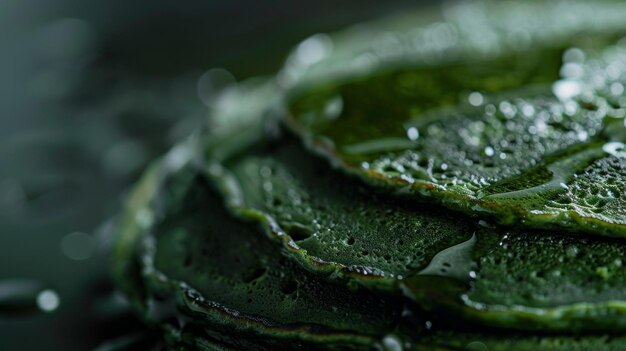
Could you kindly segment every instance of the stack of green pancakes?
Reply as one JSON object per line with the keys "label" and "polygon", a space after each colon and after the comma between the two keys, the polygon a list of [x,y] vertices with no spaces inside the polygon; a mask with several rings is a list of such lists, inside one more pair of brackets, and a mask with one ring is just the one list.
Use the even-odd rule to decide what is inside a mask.
{"label": "stack of green pancakes", "polygon": [[626,350],[626,38],[626,3],[617,2],[500,2],[461,3],[363,25],[329,36],[317,34],[298,45],[275,78],[250,80],[224,89],[213,101],[208,126],[153,163],[131,195],[117,235],[113,260],[115,277],[141,318],[159,330],[172,350]]}

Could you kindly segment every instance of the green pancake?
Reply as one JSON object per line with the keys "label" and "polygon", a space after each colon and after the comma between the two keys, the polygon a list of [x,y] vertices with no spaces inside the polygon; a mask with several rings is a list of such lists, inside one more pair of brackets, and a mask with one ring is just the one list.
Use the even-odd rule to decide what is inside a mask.
{"label": "green pancake", "polygon": [[[126,284],[127,290],[144,319],[152,323],[167,325],[174,317],[182,325],[194,325],[211,338],[230,346],[257,345],[259,349],[283,348],[284,344],[310,348],[341,349],[366,349],[380,336],[396,327],[399,306],[387,298],[363,291],[358,292],[329,284],[312,274],[302,270],[281,255],[280,249],[261,235],[255,223],[247,223],[231,217],[205,179],[192,166],[186,166],[164,178],[159,190],[148,201],[154,223],[132,239],[125,236],[118,239],[125,243],[117,248],[119,252],[134,248],[136,257],[120,257],[118,275],[122,281],[141,275],[134,285]],[[133,260],[140,266],[135,268],[126,263]]]}
{"label": "green pancake", "polygon": [[169,348],[183,350],[626,350],[626,271],[624,265],[626,226],[626,94],[626,46],[619,42],[626,6],[617,2],[556,2],[470,3],[446,7],[439,22],[417,30],[410,19],[398,20],[380,35],[363,28],[333,37],[317,35],[300,44],[276,80],[257,80],[233,85],[214,100],[208,130],[200,131],[151,166],[130,197],[114,242],[113,275],[138,315],[161,334]]}
{"label": "green pancake", "polygon": [[[245,140],[222,136],[204,148],[204,160],[198,162],[223,197],[230,212],[244,221],[259,223],[259,235],[266,235],[296,263],[332,282],[342,282],[354,287],[365,287],[373,291],[405,293],[418,307],[485,325],[524,330],[626,330],[626,294],[621,288],[626,282],[626,272],[621,267],[621,258],[626,252],[626,246],[619,240],[577,238],[557,232],[509,231],[433,206],[387,195],[331,169],[325,161],[311,154],[292,138],[271,125],[272,118],[247,119]],[[223,150],[239,150],[228,153]]]}
{"label": "green pancake", "polygon": [[[475,215],[487,216],[502,224],[522,224],[529,227],[562,228],[572,231],[581,230],[609,236],[626,236],[626,200],[621,196],[626,190],[622,176],[626,134],[623,92],[626,76],[620,67],[626,56],[626,49],[620,44],[600,50],[604,46],[616,43],[625,26],[613,34],[590,34],[594,40],[569,32],[571,37],[555,35],[561,41],[545,42],[548,32],[535,42],[531,40],[525,49],[484,56],[471,54],[471,48],[458,48],[460,59],[424,63],[407,54],[403,63],[386,63],[360,74],[353,74],[344,79],[315,79],[315,69],[291,90],[286,122],[314,151],[328,157],[334,165],[375,185],[419,198],[430,198],[451,208]],[[580,184],[581,177],[597,177],[586,181],[601,183],[607,178],[601,173],[616,172],[612,183],[598,188],[597,197]],[[532,16],[535,12],[529,10],[515,16]]]}
{"label": "green pancake", "polygon": [[[167,328],[193,328],[200,337],[237,348],[277,349],[288,339],[307,347],[367,348],[398,325],[399,305],[391,302],[385,293],[367,293],[361,289],[351,290],[334,284],[345,279],[379,292],[402,288],[406,296],[414,301],[411,309],[421,317],[421,308],[432,311],[434,318],[447,318],[503,328],[530,330],[588,331],[623,330],[625,326],[623,295],[624,273],[620,266],[625,247],[618,241],[584,239],[543,232],[511,233],[432,207],[382,194],[329,169],[323,161],[309,154],[288,136],[268,137],[263,119],[248,119],[246,138],[231,138],[226,134],[212,138],[207,149],[216,151],[223,165],[208,153],[205,160],[194,158],[196,145],[190,143],[176,148],[149,171],[131,199],[123,230],[117,242],[116,274],[135,307],[148,322]],[[416,327],[411,338],[421,335]]]}

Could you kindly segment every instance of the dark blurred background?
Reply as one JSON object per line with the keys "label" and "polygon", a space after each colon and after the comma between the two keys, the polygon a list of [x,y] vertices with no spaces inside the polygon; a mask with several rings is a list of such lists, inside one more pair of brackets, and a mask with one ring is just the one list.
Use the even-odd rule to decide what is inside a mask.
{"label": "dark blurred background", "polygon": [[336,30],[353,23],[407,10],[425,2],[397,0],[295,1],[280,0],[258,1],[159,1],[1,0],[0,9],[0,350],[90,350],[109,339],[142,332],[142,327],[128,314],[122,297],[115,292],[108,279],[106,247],[107,234],[130,186],[148,162],[203,123],[207,111],[197,94],[198,78],[216,66],[226,69],[238,80],[257,75],[271,75],[277,71],[292,46],[309,35]]}

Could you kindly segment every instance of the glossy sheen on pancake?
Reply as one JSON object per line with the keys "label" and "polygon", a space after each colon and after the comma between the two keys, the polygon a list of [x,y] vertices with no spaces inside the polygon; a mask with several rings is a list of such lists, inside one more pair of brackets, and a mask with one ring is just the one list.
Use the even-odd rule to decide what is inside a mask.
{"label": "glossy sheen on pancake", "polygon": [[[626,50],[618,41],[624,28],[608,34],[600,29],[612,27],[609,20],[605,28],[601,25],[582,38],[575,30],[562,29],[551,43],[549,31],[540,35],[529,28],[529,36],[538,35],[526,47],[478,56],[460,38],[457,59],[425,61],[406,52],[403,60],[388,62],[382,60],[372,68],[340,79],[314,79],[320,67],[304,70],[302,82],[292,87],[286,122],[312,150],[323,155],[345,172],[356,175],[371,184],[420,199],[431,199],[450,208],[478,216],[488,216],[499,223],[544,228],[558,228],[621,237],[626,236],[624,161],[626,132],[623,94],[626,74],[622,67]],[[515,16],[532,16],[535,12],[528,10]],[[504,43],[494,40],[493,47],[503,49]]]}

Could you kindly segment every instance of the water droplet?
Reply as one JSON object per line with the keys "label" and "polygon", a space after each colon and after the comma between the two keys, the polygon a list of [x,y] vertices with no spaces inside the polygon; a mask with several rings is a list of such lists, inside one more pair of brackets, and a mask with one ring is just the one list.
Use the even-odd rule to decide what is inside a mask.
{"label": "water droplet", "polygon": [[175,171],[180,169],[183,165],[189,161],[192,156],[192,151],[189,145],[181,144],[176,146],[169,151],[164,158],[163,166],[171,171]]}
{"label": "water droplet", "polygon": [[60,247],[62,252],[69,258],[73,260],[85,260],[91,256],[95,247],[95,240],[91,235],[84,233],[76,232],[65,235],[61,241]]}
{"label": "water droplet", "polygon": [[582,90],[579,82],[568,80],[562,80],[554,83],[552,87],[553,92],[559,99],[563,100],[567,100],[572,98],[580,94]]}
{"label": "water droplet", "polygon": [[418,275],[431,275],[448,277],[459,280],[465,281],[470,277],[470,273],[476,264],[473,260],[471,254],[474,246],[477,240],[475,233],[470,239],[459,244],[450,247],[436,254],[432,259],[428,266],[418,273]]}
{"label": "water droplet", "polygon": [[577,48],[569,48],[564,52],[563,57],[563,61],[568,62],[573,62],[580,63],[584,61],[585,59],[585,55],[583,51],[581,49]]}
{"label": "water droplet", "polygon": [[621,96],[624,92],[624,87],[621,83],[615,82],[611,84],[610,88],[611,94],[613,94],[615,96]]}
{"label": "water droplet", "polygon": [[295,55],[296,59],[305,66],[310,65],[319,61],[332,52],[332,41],[326,34],[315,34],[298,45]]}
{"label": "water droplet", "polygon": [[201,75],[197,83],[197,90],[198,96],[203,103],[208,106],[213,106],[221,94],[221,93],[232,87],[236,84],[236,78],[228,71],[221,68],[213,68]]}
{"label": "water droplet", "polygon": [[270,167],[266,166],[262,166],[264,167],[261,167],[259,172],[262,177],[267,178],[271,176],[272,175],[272,171]]}
{"label": "water droplet", "polygon": [[610,142],[603,145],[603,151],[604,151],[609,154],[617,157],[626,158],[626,145],[620,142]]}
{"label": "water droplet", "polygon": [[510,102],[506,101],[501,101],[498,107],[500,111],[504,114],[504,116],[508,118],[512,118],[515,114],[516,113],[516,109]]}
{"label": "water droplet", "polygon": [[398,337],[392,334],[385,336],[382,342],[383,346],[384,351],[402,351],[403,349],[401,341]]}
{"label": "water droplet", "polygon": [[144,208],[138,211],[135,217],[135,220],[139,226],[145,229],[151,226],[152,224],[154,219],[152,214],[149,210]]}
{"label": "water droplet", "polygon": [[494,155],[495,151],[494,150],[491,146],[486,146],[488,147],[485,147],[484,151],[485,155],[490,157]]}
{"label": "water droplet", "polygon": [[44,312],[51,312],[57,309],[60,303],[60,299],[58,295],[55,291],[50,289],[47,289],[40,292],[37,296],[36,301],[39,308]]}
{"label": "water droplet", "polygon": [[340,116],[343,110],[343,100],[341,96],[336,96],[329,100],[328,100],[324,108],[324,114],[326,118],[331,119],[335,119]]}
{"label": "water droplet", "polygon": [[488,115],[493,115],[495,114],[497,110],[495,106],[491,104],[490,104],[486,106],[485,107],[485,113]]}
{"label": "water droplet", "polygon": [[522,108],[522,114],[527,117],[531,117],[534,114],[535,110],[533,106],[529,104],[524,104]]}
{"label": "water droplet", "polygon": [[577,256],[579,252],[579,251],[578,247],[575,246],[571,246],[566,249],[566,255],[571,258],[573,258]]}
{"label": "water droplet", "polygon": [[481,227],[488,228],[493,228],[495,227],[488,222],[484,220],[479,220],[478,223]]}
{"label": "water droplet", "polygon": [[561,76],[572,79],[573,78],[579,78],[584,75],[584,71],[583,66],[577,63],[565,63],[561,69]]}
{"label": "water droplet", "polygon": [[419,137],[419,133],[418,129],[414,127],[410,127],[407,131],[407,137],[412,141],[414,141],[418,139]]}
{"label": "water droplet", "polygon": [[484,100],[483,96],[481,93],[477,92],[473,92],[469,94],[468,99],[469,103],[473,106],[479,106],[483,104]]}
{"label": "water droplet", "polygon": [[466,345],[467,350],[476,351],[488,351],[488,346],[483,343],[479,341],[472,341]]}

